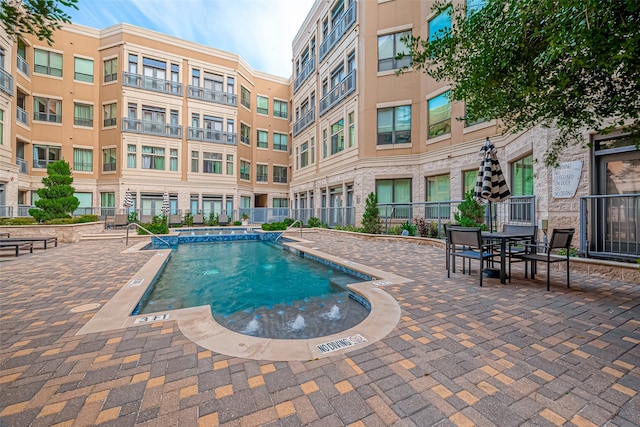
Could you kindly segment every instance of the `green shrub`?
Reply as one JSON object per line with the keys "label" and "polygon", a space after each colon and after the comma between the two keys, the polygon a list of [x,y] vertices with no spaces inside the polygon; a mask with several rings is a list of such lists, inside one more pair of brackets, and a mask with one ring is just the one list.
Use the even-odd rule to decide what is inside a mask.
{"label": "green shrub", "polygon": [[133,212],[129,212],[128,217],[128,222],[131,223],[138,222],[137,213],[136,211],[131,211]]}
{"label": "green shrub", "polygon": [[394,225],[389,227],[387,234],[392,235],[401,235],[401,234],[403,230],[402,225]]}
{"label": "green shrub", "polygon": [[183,223],[183,224],[187,226],[192,226],[193,224],[193,215],[189,212],[185,213]]}
{"label": "green shrub", "polygon": [[375,193],[371,192],[368,196],[366,200],[366,204],[365,211],[363,215],[362,223],[362,227],[365,233],[376,234],[381,234],[382,228],[379,215],[379,211],[377,207],[377,198]]}
{"label": "green shrub", "polygon": [[416,218],[414,221],[417,227],[418,236],[422,237],[437,238],[439,237],[438,232],[438,227],[436,221],[427,221],[423,218]]}
{"label": "green shrub", "polygon": [[263,230],[268,231],[275,231],[286,230],[288,226],[287,226],[285,222],[273,222],[271,223],[263,223],[261,227],[262,227]]}
{"label": "green shrub", "polygon": [[[578,255],[578,250],[575,248],[571,247],[570,249],[569,247],[569,256],[572,257],[577,257]],[[566,256],[567,252],[565,251],[567,250],[563,248],[558,250],[558,255],[562,256]]]}
{"label": "green shrub", "polygon": [[465,200],[458,205],[458,212],[454,213],[454,218],[458,225],[465,227],[480,227],[485,230],[488,228],[483,224],[485,211],[485,206],[481,205],[473,196],[473,191],[470,191],[465,194]]}
{"label": "green shrub", "polygon": [[0,225],[32,225],[37,223],[37,221],[32,217],[18,217],[14,218],[4,218],[0,219]]}
{"label": "green shrub", "polygon": [[75,218],[77,223],[83,223],[96,222],[100,219],[98,219],[98,215],[90,214],[84,214],[77,217]]}
{"label": "green shrub", "polygon": [[[145,223],[139,224],[150,232],[154,234],[169,234],[169,229],[165,217],[161,216],[154,216],[151,223]],[[138,228],[138,235],[147,235],[148,233],[140,228]]]}
{"label": "green shrub", "polygon": [[307,226],[311,228],[329,228],[327,224],[321,221],[319,218],[315,217],[310,217],[307,222]]}
{"label": "green shrub", "polygon": [[237,220],[232,222],[234,226],[238,226],[242,225],[242,222]]}
{"label": "green shrub", "polygon": [[41,179],[44,187],[37,190],[39,199],[34,202],[36,207],[29,209],[29,214],[39,222],[43,222],[59,218],[71,218],[71,213],[79,206],[80,202],[74,195],[75,189],[71,186],[73,179],[69,163],[63,160],[51,162],[47,166],[47,175]]}
{"label": "green shrub", "polygon": [[342,226],[338,225],[335,226],[334,229],[343,231],[356,232],[363,233],[365,232],[363,228],[356,227],[352,225],[348,224],[346,226]]}
{"label": "green shrub", "polygon": [[293,224],[295,220],[291,218],[284,218],[282,222],[283,223],[288,227],[292,224]]}
{"label": "green shrub", "polygon": [[218,215],[211,212],[209,215],[209,217],[206,225],[213,226],[218,226],[219,224],[219,217]]}
{"label": "green shrub", "polygon": [[409,236],[415,236],[416,234],[417,229],[416,225],[411,222],[407,220],[407,221],[400,226],[401,230],[405,230],[407,231]]}

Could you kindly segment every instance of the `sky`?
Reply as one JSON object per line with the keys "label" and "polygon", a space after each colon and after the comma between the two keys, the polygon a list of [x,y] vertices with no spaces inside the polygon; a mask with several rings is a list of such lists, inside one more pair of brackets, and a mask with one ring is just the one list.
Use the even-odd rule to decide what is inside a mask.
{"label": "sky", "polygon": [[99,29],[103,29],[123,22],[215,48],[239,55],[256,70],[287,78],[292,74],[292,41],[311,8],[315,0],[78,0],[78,10],[66,9],[71,18],[71,22]]}

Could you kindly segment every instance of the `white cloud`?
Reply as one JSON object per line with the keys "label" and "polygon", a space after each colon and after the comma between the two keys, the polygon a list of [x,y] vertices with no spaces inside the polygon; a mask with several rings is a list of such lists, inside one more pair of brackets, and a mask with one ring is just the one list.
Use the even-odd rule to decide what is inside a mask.
{"label": "white cloud", "polygon": [[79,0],[79,11],[70,11],[72,22],[100,29],[123,22],[160,32],[238,54],[257,70],[285,77],[291,76],[291,44],[296,33],[313,5],[314,0],[111,0],[107,1]]}

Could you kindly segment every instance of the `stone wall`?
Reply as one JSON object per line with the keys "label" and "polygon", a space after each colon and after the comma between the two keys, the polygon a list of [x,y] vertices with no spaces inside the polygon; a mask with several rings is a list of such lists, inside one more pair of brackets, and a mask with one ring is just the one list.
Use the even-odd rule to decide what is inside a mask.
{"label": "stone wall", "polygon": [[12,226],[0,226],[0,233],[10,233],[10,237],[57,237],[59,243],[72,243],[79,242],[82,236],[86,234],[92,234],[104,232],[104,222],[93,222],[91,223],[56,225],[34,225]]}

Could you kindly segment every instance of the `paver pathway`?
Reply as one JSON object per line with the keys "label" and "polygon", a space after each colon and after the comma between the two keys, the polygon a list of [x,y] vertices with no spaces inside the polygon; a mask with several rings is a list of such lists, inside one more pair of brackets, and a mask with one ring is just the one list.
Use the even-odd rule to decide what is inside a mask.
{"label": "paver pathway", "polygon": [[575,426],[640,426],[640,285],[572,273],[572,289],[565,288],[563,273],[552,274],[552,292],[545,292],[544,273],[535,282],[525,281],[518,264],[512,283],[504,286],[494,279],[486,279],[484,288],[477,287],[477,275],[454,274],[447,280],[442,249],[402,242],[367,240],[334,233],[308,233],[309,245],[332,254],[411,278],[413,283],[385,288],[402,306],[400,324],[383,340],[343,355],[305,362],[268,362],[233,358],[203,349],[186,339],[173,321],[148,324],[98,334],[74,335],[97,310],[75,313],[70,309],[90,303],[105,303],[148,260],[152,253],[121,254],[125,247],[122,241],[85,241],[14,258],[0,256],[0,426],[213,426],[217,425],[244,426],[268,425],[357,426],[494,426],[564,425]]}

